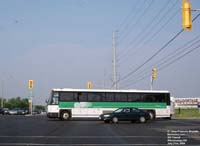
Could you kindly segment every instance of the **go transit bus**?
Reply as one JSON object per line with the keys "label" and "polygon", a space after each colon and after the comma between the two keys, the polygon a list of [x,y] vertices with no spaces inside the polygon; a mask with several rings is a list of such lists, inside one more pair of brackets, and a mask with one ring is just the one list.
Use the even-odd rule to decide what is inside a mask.
{"label": "go transit bus", "polygon": [[96,89],[54,89],[51,91],[51,95],[47,103],[47,117],[52,118],[58,118],[61,120],[68,120],[73,117],[97,117],[101,114],[111,112],[118,108],[129,107],[133,107],[141,109],[148,111],[152,119],[155,118],[171,118],[170,105],[170,93],[167,91],[143,90],[118,90]]}

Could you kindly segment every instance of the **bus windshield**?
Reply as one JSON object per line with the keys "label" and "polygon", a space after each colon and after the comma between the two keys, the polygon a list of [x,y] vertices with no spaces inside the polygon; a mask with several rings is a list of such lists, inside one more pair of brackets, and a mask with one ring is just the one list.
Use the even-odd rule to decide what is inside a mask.
{"label": "bus windshield", "polygon": [[57,92],[52,92],[52,93],[48,102],[48,104],[55,105],[59,104],[58,103],[58,101],[59,93]]}

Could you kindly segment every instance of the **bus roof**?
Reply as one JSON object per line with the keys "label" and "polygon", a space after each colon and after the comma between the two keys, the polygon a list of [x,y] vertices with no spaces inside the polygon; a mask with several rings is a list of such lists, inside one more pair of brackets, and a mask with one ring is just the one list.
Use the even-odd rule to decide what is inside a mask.
{"label": "bus roof", "polygon": [[131,89],[123,90],[125,89],[121,90],[107,89],[80,89],[64,88],[55,88],[57,89],[52,89],[52,91],[58,91],[58,92],[62,91],[60,92],[65,91],[71,92],[69,91],[74,92],[123,92],[121,93],[125,92],[128,92],[133,93],[131,92],[140,93],[169,93],[169,91],[159,90],[141,90]]}

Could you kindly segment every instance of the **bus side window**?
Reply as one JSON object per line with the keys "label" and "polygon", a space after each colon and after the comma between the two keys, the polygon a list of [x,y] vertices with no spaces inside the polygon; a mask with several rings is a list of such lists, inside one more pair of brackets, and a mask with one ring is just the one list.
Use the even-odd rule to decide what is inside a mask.
{"label": "bus side window", "polygon": [[115,101],[118,102],[124,102],[122,101],[126,102],[127,100],[127,94],[125,93],[116,93],[115,96]]}
{"label": "bus side window", "polygon": [[78,93],[74,92],[73,95],[73,101],[74,101],[78,102],[79,100],[79,98]]}
{"label": "bus side window", "polygon": [[60,101],[73,101],[73,92],[61,92],[60,95]]}
{"label": "bus side window", "polygon": [[128,95],[128,101],[131,102],[137,102],[141,101],[141,98],[139,93],[130,93],[126,94]]}
{"label": "bus side window", "polygon": [[103,102],[107,101],[106,94],[107,93],[102,93],[101,100]]}
{"label": "bus side window", "polygon": [[102,93],[94,92],[96,93],[91,92],[90,94],[88,91],[88,101],[91,102],[100,102],[101,100]]}
{"label": "bus side window", "polygon": [[114,93],[106,93],[106,101],[112,101],[110,102],[114,101]]}
{"label": "bus side window", "polygon": [[79,94],[79,102],[87,102],[88,100],[88,96],[87,98],[88,94],[85,92],[83,92]]}

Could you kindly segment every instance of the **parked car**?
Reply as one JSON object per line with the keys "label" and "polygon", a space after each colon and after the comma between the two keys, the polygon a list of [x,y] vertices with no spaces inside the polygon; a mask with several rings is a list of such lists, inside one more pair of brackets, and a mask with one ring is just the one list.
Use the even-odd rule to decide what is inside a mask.
{"label": "parked car", "polygon": [[23,116],[24,115],[29,114],[30,113],[28,108],[21,108]]}
{"label": "parked car", "polygon": [[7,108],[3,108],[3,115],[8,115],[9,113],[9,109]]}
{"label": "parked car", "polygon": [[113,123],[117,123],[119,121],[131,121],[133,122],[138,121],[142,123],[144,123],[149,120],[150,120],[150,116],[149,113],[143,110],[136,108],[120,108],[110,113],[101,114],[99,117],[99,119],[104,121],[105,123],[109,123],[111,120]]}
{"label": "parked car", "polygon": [[14,108],[14,109],[9,110],[9,115],[17,115],[18,113],[18,109]]}
{"label": "parked car", "polygon": [[17,108],[13,108],[15,109],[9,110],[9,115],[25,115],[26,113],[23,109]]}
{"label": "parked car", "polygon": [[3,108],[0,108],[0,114],[3,114]]}
{"label": "parked car", "polygon": [[0,108],[0,114],[4,115],[9,113],[9,109],[7,108]]}

